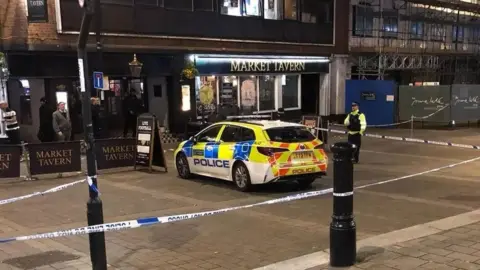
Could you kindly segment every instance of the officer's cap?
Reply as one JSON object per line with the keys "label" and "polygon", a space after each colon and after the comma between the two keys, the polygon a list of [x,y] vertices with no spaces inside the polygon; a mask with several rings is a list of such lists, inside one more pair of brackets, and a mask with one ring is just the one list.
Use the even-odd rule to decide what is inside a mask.
{"label": "officer's cap", "polygon": [[351,106],[358,106],[360,105],[356,102],[352,102]]}

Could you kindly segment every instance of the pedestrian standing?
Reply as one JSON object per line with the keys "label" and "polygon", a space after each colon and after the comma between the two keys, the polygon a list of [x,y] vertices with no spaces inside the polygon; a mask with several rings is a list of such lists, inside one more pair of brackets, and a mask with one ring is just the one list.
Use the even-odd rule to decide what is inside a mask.
{"label": "pedestrian standing", "polygon": [[69,141],[71,138],[72,126],[69,114],[65,108],[65,103],[63,102],[59,102],[61,103],[58,103],[57,109],[52,115],[53,128],[55,132],[56,136],[56,141],[62,142],[63,141]]}
{"label": "pedestrian standing", "polygon": [[10,144],[19,145],[21,144],[20,133],[20,127],[17,121],[16,112],[10,108],[9,109],[7,101],[0,101],[0,107],[5,124],[5,128],[8,139]]}
{"label": "pedestrian standing", "polygon": [[136,129],[137,119],[138,115],[143,112],[143,107],[135,92],[135,89],[130,89],[129,95],[125,97],[122,105],[124,114],[124,131],[123,133],[124,137],[127,137],[129,131],[132,130],[133,137],[137,136],[136,135]]}
{"label": "pedestrian standing", "polygon": [[344,121],[344,125],[348,128],[348,142],[356,146],[353,156],[353,163],[359,163],[359,157],[361,145],[361,140],[367,126],[366,118],[364,114],[359,111],[359,104],[356,102],[352,102],[352,110],[347,116]]}
{"label": "pedestrian standing", "polygon": [[55,140],[55,136],[54,131],[52,125],[52,114],[54,110],[46,100],[44,96],[40,100],[41,105],[39,109],[39,117],[40,123],[39,130],[37,134],[38,139],[42,142],[51,142]]}

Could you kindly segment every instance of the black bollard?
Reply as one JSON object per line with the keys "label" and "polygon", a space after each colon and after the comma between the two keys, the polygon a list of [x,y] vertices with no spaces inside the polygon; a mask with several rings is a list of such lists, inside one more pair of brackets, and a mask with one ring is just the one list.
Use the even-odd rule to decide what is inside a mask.
{"label": "black bollard", "polygon": [[353,214],[353,168],[352,157],[355,146],[345,142],[335,143],[331,148],[334,155],[333,159],[334,163],[333,200],[333,210],[332,221],[330,225],[330,266],[335,267],[346,267],[355,265],[356,255],[356,226]]}

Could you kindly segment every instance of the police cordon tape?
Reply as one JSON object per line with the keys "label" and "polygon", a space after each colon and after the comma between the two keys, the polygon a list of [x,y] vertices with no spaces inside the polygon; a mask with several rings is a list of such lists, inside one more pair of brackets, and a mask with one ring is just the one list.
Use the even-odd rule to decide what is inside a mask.
{"label": "police cordon tape", "polygon": [[[421,139],[413,138],[401,137],[384,135],[374,134],[364,134],[363,136],[367,137],[383,139],[391,140],[402,141],[417,143],[431,144],[436,145],[455,147],[461,148],[474,149],[480,149],[480,146],[455,143],[447,142],[433,141]],[[314,129],[335,133],[344,134],[348,134],[348,131],[320,128],[316,128]]]}
{"label": "police cordon tape", "polygon": [[86,179],[82,179],[84,180],[79,180],[69,183],[58,186],[44,191],[38,192],[36,192],[29,194],[17,197],[10,198],[8,199],[0,200],[0,205],[2,205],[12,203],[18,201],[27,199],[38,196],[56,192],[60,191],[80,183],[82,183],[86,181]]}
{"label": "police cordon tape", "polygon": [[[255,207],[255,206],[268,205],[280,203],[309,198],[333,193],[333,188],[327,188],[329,189],[301,193],[280,198],[242,206],[230,207],[217,210],[194,213],[190,213],[178,215],[174,215],[159,217],[150,217],[124,221],[115,222],[76,228],[45,233],[0,239],[0,243],[6,243],[16,241],[22,241],[40,239],[54,238],[87,234],[101,232],[117,231],[142,227],[157,224],[176,222],[186,220],[215,215],[231,211]],[[384,184],[418,176],[469,163],[480,160],[480,157],[476,157],[471,159],[440,167],[425,171],[404,176],[382,181],[355,187],[354,190],[362,189],[373,186]]]}
{"label": "police cordon tape", "polygon": [[98,189],[94,186],[90,179],[86,179],[78,180],[73,182],[57,186],[44,191],[35,192],[29,194],[11,198],[2,200],[0,200],[0,205],[8,204],[19,201],[42,195],[42,196],[46,194],[58,192],[83,182],[87,181],[90,187],[94,190],[99,193]]}

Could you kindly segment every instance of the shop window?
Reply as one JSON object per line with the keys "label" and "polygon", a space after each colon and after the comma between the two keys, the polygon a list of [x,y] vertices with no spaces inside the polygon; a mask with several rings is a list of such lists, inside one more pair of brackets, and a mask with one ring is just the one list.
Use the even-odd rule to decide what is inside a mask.
{"label": "shop window", "polygon": [[284,0],[284,18],[290,20],[297,20],[297,6],[298,8],[297,1],[299,0]]}
{"label": "shop window", "polygon": [[[464,40],[465,35],[464,34],[465,31],[463,30],[465,29],[464,26],[458,26],[454,25],[452,28],[452,40],[455,42],[463,42]],[[457,36],[457,32],[458,30],[458,34]]]}
{"label": "shop window", "polygon": [[241,16],[240,1],[242,0],[221,0],[223,4],[221,6],[221,14],[233,16]]}
{"label": "shop window", "polygon": [[368,6],[358,6],[358,5],[353,7],[353,18],[354,16],[353,25],[353,35],[358,36],[372,36],[373,34],[373,11],[372,7]]}
{"label": "shop window", "polygon": [[192,11],[193,9],[193,4],[192,0],[163,0],[164,2],[164,7],[168,9],[177,10],[181,10]]}
{"label": "shop window", "polygon": [[299,89],[299,75],[283,75],[282,78],[282,107],[286,109],[291,108],[299,108]]}
{"label": "shop window", "polygon": [[243,6],[242,12],[243,10],[242,14],[245,16],[260,16],[262,7],[261,2],[263,0],[240,0],[242,3],[242,8]]}
{"label": "shop window", "polygon": [[209,115],[214,114],[216,111],[217,98],[216,94],[217,84],[217,76],[202,76],[200,77],[196,77],[196,109],[198,117],[205,117]]}
{"label": "shop window", "polygon": [[221,82],[219,90],[219,98],[220,104],[226,105],[237,106],[238,106],[237,98],[238,86],[238,80],[236,76],[223,76],[221,80]]}
{"label": "shop window", "polygon": [[436,41],[444,41],[446,37],[446,30],[444,25],[438,24],[432,24],[431,26],[430,24],[431,30],[431,32],[430,30],[431,35],[430,39]]}
{"label": "shop window", "polygon": [[222,5],[221,6],[221,14],[235,16],[261,16],[262,7],[262,0],[221,0]]}
{"label": "shop window", "polygon": [[196,11],[215,11],[214,4],[215,0],[194,0],[193,7],[195,12]]}
{"label": "shop window", "polygon": [[468,38],[469,42],[473,43],[477,43],[480,38],[480,28],[476,27],[472,27],[470,28],[469,29]]}
{"label": "shop window", "polygon": [[242,113],[247,115],[257,111],[257,76],[240,76],[240,109]]}
{"label": "shop window", "polygon": [[324,21],[327,16],[327,14],[323,14],[326,10],[326,9],[325,5],[329,3],[328,2],[324,2],[321,0],[302,0],[301,11],[301,21],[307,23],[316,23],[320,21],[320,20]]}
{"label": "shop window", "polygon": [[414,39],[423,39],[424,33],[424,23],[422,22],[411,22],[411,38]]}
{"label": "shop window", "polygon": [[397,37],[398,31],[398,17],[384,17],[383,20],[383,36],[386,37]]}
{"label": "shop window", "polygon": [[280,20],[282,19],[283,11],[283,0],[264,0],[264,15],[265,19]]}
{"label": "shop window", "polygon": [[267,75],[268,76],[260,76],[259,79],[259,111],[264,111],[275,110],[275,81],[276,77]]}

